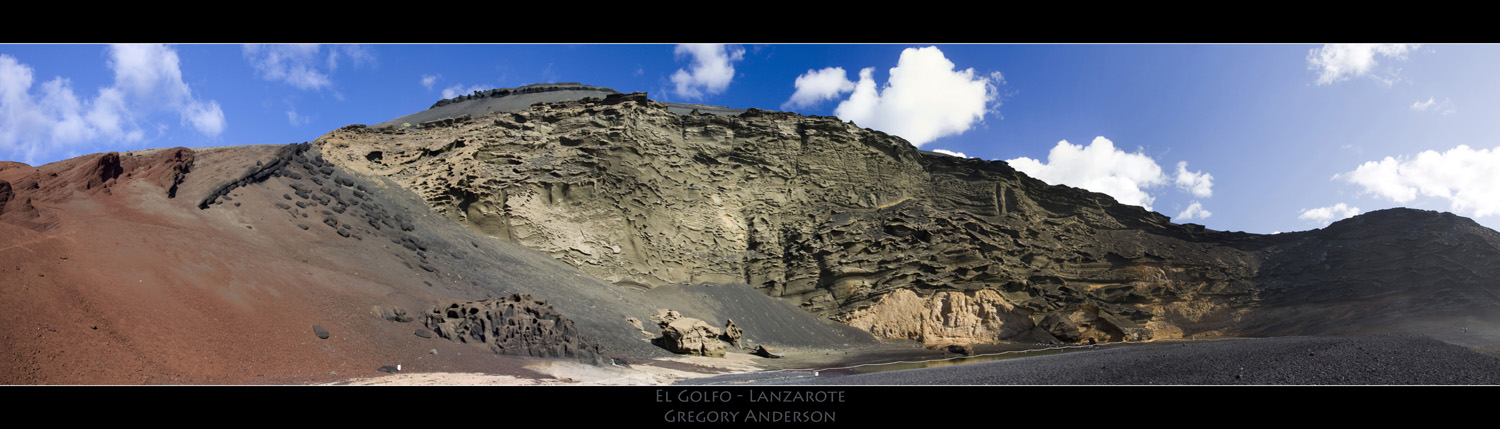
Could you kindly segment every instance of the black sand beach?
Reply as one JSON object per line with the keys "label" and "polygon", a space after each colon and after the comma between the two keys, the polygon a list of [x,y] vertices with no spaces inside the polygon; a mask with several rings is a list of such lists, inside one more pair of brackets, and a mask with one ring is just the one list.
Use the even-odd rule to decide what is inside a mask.
{"label": "black sand beach", "polygon": [[823,370],[816,377],[807,371],[790,371],[706,378],[681,383],[699,385],[762,384],[835,385],[1500,385],[1500,358],[1422,335],[1384,335],[1323,337],[1289,337],[1154,343],[1075,349],[1063,353],[930,368],[864,373],[848,370]]}

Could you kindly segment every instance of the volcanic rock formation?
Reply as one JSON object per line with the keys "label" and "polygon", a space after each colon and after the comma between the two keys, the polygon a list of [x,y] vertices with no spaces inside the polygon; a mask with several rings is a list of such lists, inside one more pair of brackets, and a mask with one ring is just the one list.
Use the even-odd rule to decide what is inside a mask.
{"label": "volcanic rock formation", "polygon": [[[1067,342],[1141,340],[1207,335],[1352,332],[1388,323],[1397,315],[1432,317],[1482,313],[1500,304],[1492,285],[1500,276],[1500,235],[1457,216],[1402,209],[1374,212],[1310,232],[1264,235],[1210,230],[1115,201],[1107,195],[1043,183],[1002,163],[922,152],[902,139],[833,118],[749,109],[736,116],[676,113],[642,93],[546,103],[418,128],[349,126],[315,141],[330,161],[352,171],[389,178],[417,193],[438,212],[485,234],[537,249],[608,282],[631,288],[700,283],[744,283],[820,315],[887,337],[912,339],[929,344],[991,342],[1012,338]],[[1341,316],[1327,320],[1308,306],[1338,307]]]}
{"label": "volcanic rock formation", "polygon": [[514,294],[506,298],[476,301],[452,302],[432,307],[426,312],[424,324],[443,338],[454,341],[487,344],[495,353],[541,357],[572,358],[596,364],[602,359],[602,347],[582,338],[571,320],[563,316],[543,300],[536,300],[525,294]]}

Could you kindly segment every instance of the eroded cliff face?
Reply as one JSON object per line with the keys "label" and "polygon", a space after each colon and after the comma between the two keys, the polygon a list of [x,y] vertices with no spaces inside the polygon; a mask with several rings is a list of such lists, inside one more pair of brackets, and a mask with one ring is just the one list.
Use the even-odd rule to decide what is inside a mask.
{"label": "eroded cliff face", "polygon": [[[415,127],[344,127],[315,141],[329,160],[357,173],[386,176],[420,195],[441,213],[478,231],[540,250],[609,282],[629,288],[703,282],[751,284],[767,294],[796,302],[807,310],[890,338],[907,338],[933,344],[987,342],[1009,339],[1084,341],[1142,340],[1239,333],[1256,323],[1266,263],[1284,247],[1311,237],[1305,233],[1270,236],[1205,230],[1201,226],[1172,224],[1165,216],[1115,202],[1110,196],[1033,180],[1002,162],[958,158],[920,151],[899,138],[831,118],[750,109],[737,117],[670,113],[664,105],[638,93],[532,106],[525,110],[428,122]],[[1284,284],[1291,274],[1270,275]]]}

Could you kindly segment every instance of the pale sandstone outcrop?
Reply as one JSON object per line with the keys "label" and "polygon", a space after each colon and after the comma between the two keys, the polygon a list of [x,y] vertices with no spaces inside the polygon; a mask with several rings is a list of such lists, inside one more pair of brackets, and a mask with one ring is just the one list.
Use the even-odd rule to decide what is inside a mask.
{"label": "pale sandstone outcrop", "polygon": [[662,336],[660,340],[660,345],[668,350],[681,354],[687,354],[711,357],[723,357],[726,353],[725,343],[721,341],[722,331],[699,319],[682,317],[663,324]]}
{"label": "pale sandstone outcrop", "polygon": [[1030,311],[1017,308],[999,294],[990,290],[980,290],[972,293],[954,292],[937,292],[923,299],[910,290],[899,290],[885,295],[872,307],[852,312],[846,323],[883,337],[912,339],[929,345],[978,343],[990,343],[1014,336],[1035,326],[1029,315]]}

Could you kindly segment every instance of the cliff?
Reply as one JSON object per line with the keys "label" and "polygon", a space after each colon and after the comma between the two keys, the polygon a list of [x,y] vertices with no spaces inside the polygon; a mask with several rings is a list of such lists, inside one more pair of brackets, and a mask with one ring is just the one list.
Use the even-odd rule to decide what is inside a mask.
{"label": "cliff", "polygon": [[425,123],[418,127],[352,126],[333,131],[314,142],[329,161],[350,172],[388,178],[416,193],[438,212],[479,232],[536,249],[618,287],[642,288],[701,283],[745,283],[813,313],[890,338],[905,338],[933,344],[1023,340],[1076,342],[1160,339],[1212,335],[1263,335],[1353,332],[1384,328],[1415,318],[1446,318],[1491,313],[1500,302],[1495,290],[1500,274],[1500,234],[1453,215],[1402,209],[1370,213],[1315,231],[1274,235],[1213,231],[1120,203],[1106,195],[1037,181],[1001,162],[958,158],[921,151],[899,138],[832,118],[748,109],[735,116],[677,112],[642,95],[611,92],[602,98],[586,97]]}

